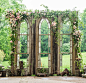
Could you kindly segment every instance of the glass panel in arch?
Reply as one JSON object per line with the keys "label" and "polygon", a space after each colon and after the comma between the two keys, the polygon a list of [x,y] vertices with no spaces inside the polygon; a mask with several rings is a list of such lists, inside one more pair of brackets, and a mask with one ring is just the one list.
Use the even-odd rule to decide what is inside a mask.
{"label": "glass panel in arch", "polygon": [[27,35],[20,35],[20,53],[27,53]]}
{"label": "glass panel in arch", "polygon": [[41,67],[48,68],[48,54],[41,54]]}
{"label": "glass panel in arch", "polygon": [[48,53],[48,35],[41,35],[41,53]]}
{"label": "glass panel in arch", "polygon": [[61,44],[60,51],[63,52],[70,52],[70,35],[62,35],[62,41],[60,42]]}
{"label": "glass panel in arch", "polygon": [[24,68],[28,67],[27,66],[27,59],[29,55],[30,54],[20,54],[20,61],[23,61],[24,65]]}
{"label": "glass panel in arch", "polygon": [[20,34],[27,34],[27,22],[24,20],[25,21],[21,22],[20,29]]}
{"label": "glass panel in arch", "polygon": [[[42,34],[49,34],[49,32],[48,25],[46,20],[44,20],[41,24],[41,32],[38,33]],[[40,31],[40,30],[39,29],[39,31]]]}
{"label": "glass panel in arch", "polygon": [[68,20],[65,20],[61,29],[61,32],[59,33],[64,34],[71,34],[72,30],[71,26],[71,22],[70,21],[66,22]]}
{"label": "glass panel in arch", "polygon": [[62,70],[63,72],[66,67],[69,71],[70,69],[70,54],[66,55],[68,54],[63,54],[62,57]]}

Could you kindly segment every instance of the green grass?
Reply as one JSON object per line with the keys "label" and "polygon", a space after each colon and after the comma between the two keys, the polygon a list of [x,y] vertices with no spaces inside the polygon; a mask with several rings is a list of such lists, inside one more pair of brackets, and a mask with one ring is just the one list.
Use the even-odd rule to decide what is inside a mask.
{"label": "green grass", "polygon": [[[6,68],[9,66],[10,66],[8,62],[10,61],[2,61],[4,62],[0,63],[2,65]],[[24,61],[26,66],[27,59],[20,59],[20,61]]]}
{"label": "green grass", "polygon": [[9,67],[9,63],[8,62],[10,61],[4,61],[1,63],[0,64],[2,64],[6,69],[8,65]]}
{"label": "green grass", "polygon": [[48,57],[41,57],[41,63],[44,68],[48,68]]}
{"label": "green grass", "polygon": [[[61,70],[64,70],[66,68],[70,69],[70,56],[68,55],[63,55],[62,60],[63,58],[63,63],[62,61],[63,65],[61,68]],[[41,57],[41,62],[43,67],[48,68],[48,57]],[[82,53],[83,63],[85,63],[86,65],[86,52],[84,52]],[[8,67],[6,66],[10,66],[9,65],[8,61],[2,61],[4,62],[0,63],[1,64],[4,66],[5,66],[6,69]],[[26,65],[27,59],[20,59],[20,61],[24,61]]]}
{"label": "green grass", "polygon": [[86,65],[86,52],[84,52],[82,53],[83,63],[85,63]]}

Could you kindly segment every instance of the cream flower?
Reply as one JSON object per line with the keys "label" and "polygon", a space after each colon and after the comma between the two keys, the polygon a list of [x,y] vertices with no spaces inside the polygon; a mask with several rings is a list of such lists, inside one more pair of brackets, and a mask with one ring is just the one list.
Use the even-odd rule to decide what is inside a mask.
{"label": "cream flower", "polygon": [[54,21],[52,22],[52,26],[56,26],[57,23]]}

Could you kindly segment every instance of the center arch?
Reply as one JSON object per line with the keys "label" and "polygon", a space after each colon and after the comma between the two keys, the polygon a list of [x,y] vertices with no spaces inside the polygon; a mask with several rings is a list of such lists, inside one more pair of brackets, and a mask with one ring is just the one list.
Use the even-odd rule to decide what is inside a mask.
{"label": "center arch", "polygon": [[[52,44],[51,43],[52,41],[51,41],[52,36],[51,36],[51,29],[50,29],[51,27],[50,21],[47,18],[40,18],[40,19],[37,24],[38,24],[38,27],[36,27],[37,32],[36,32],[38,35],[37,36],[38,38],[36,44],[37,44],[37,49],[36,50],[38,49],[37,54],[36,54],[39,57],[37,58],[37,67],[41,67],[41,55],[47,55],[48,56],[48,66],[47,67],[49,69],[49,75],[51,73],[51,56],[52,56],[52,48],[51,47],[52,47]],[[46,44],[47,50],[46,52],[42,51],[43,49],[41,49],[41,44],[43,44],[41,43],[41,40],[44,40],[45,39],[45,41],[43,43],[46,41],[48,43]],[[43,22],[46,22],[47,23],[47,32],[45,28],[45,32],[41,31],[42,28],[41,28]],[[46,36],[46,39],[43,36]],[[45,49],[45,48],[44,49]],[[46,67],[45,67],[46,68]]]}

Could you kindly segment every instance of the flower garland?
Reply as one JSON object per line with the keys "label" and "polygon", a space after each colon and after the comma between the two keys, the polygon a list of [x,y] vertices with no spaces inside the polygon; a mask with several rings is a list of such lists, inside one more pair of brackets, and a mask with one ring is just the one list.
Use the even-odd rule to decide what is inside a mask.
{"label": "flower garland", "polygon": [[80,30],[74,25],[73,26],[73,38],[75,46],[77,50],[77,56],[80,56],[82,59],[81,54],[81,48],[80,50],[81,44],[81,40],[82,42],[81,36],[82,34]]}

